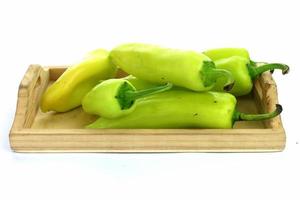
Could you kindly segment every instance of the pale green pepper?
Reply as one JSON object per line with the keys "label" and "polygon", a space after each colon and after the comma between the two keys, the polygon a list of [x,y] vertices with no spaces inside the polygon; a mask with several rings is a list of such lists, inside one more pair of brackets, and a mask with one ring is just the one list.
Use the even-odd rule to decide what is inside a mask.
{"label": "pale green pepper", "polygon": [[142,98],[158,93],[163,92],[172,88],[172,84],[162,85],[164,86],[158,86],[138,91],[136,89],[130,82],[124,79],[110,79],[102,82],[93,88],[84,98],[82,102],[82,106],[84,111],[91,114],[95,114],[105,118],[117,118],[128,114],[132,112],[135,108],[136,104],[136,100]]}
{"label": "pale green pepper", "polygon": [[232,95],[228,93],[210,92],[194,92],[182,89],[172,89],[172,90],[146,97],[138,101],[134,111],[126,116],[114,119],[100,118],[86,128],[220,128],[225,129],[233,127],[235,121],[241,121],[264,120],[272,118],[280,114],[283,108],[279,105],[276,105],[276,108],[273,112],[264,114],[249,114],[241,113],[236,110],[236,98]]}
{"label": "pale green pepper", "polygon": [[[125,77],[122,79],[129,81],[136,89],[137,90],[142,90],[151,88],[159,86],[159,84],[155,84],[150,82],[139,79],[131,75],[129,75]],[[175,88],[174,86],[171,88]]]}
{"label": "pale green pepper", "polygon": [[154,83],[161,84],[170,82],[177,86],[184,87],[191,90],[198,91],[206,91],[212,89],[217,79],[222,78],[226,80],[223,86],[227,91],[232,87],[234,81],[231,74],[227,70],[221,69],[217,69],[212,61],[206,56],[204,54],[192,51],[187,51],[164,48],[153,45],[133,43],[134,44],[124,44],[113,49],[110,54],[113,63],[129,74],[133,75],[140,79]]}
{"label": "pale green pepper", "polygon": [[[249,54],[247,50],[242,48],[222,48],[209,50],[202,52],[209,57],[214,61],[217,68],[220,69],[224,69],[230,72],[235,79],[235,83],[233,87],[229,92],[236,96],[240,96],[248,94],[251,92],[253,85],[253,81],[260,75],[264,72],[269,71],[273,71],[274,69],[278,69],[282,70],[282,74],[288,73],[289,69],[287,65],[279,63],[257,63],[251,60],[250,59]],[[216,91],[225,92],[223,88],[224,83],[228,80],[221,78],[216,81],[216,83],[212,89],[212,90]]]}
{"label": "pale green pepper", "polygon": [[221,59],[228,58],[232,56],[237,56],[242,57],[246,59],[250,60],[249,52],[244,48],[218,48],[216,49],[212,49],[204,51],[203,54],[204,54],[210,58],[211,60],[216,61]]}

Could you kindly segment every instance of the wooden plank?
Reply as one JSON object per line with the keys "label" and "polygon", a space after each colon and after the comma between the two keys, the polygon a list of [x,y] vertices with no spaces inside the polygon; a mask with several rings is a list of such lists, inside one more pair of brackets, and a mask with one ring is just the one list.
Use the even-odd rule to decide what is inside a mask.
{"label": "wooden plank", "polygon": [[156,151],[169,152],[179,151],[181,152],[192,151],[196,152],[201,151],[206,151],[206,152],[219,150],[223,152],[244,151],[262,151],[266,150],[281,151],[284,147],[284,134],[279,131],[268,130],[266,134],[264,130],[246,130],[249,134],[238,133],[234,134],[221,133],[217,134],[210,130],[207,133],[206,130],[202,130],[206,134],[200,134],[195,130],[193,134],[186,134],[184,129],[181,133],[172,133],[172,130],[169,130],[165,133],[159,133],[155,130],[149,131],[145,133],[143,130],[135,130],[135,134],[128,131],[125,133],[119,130],[109,130],[108,133],[96,133],[95,130],[93,134],[85,133],[70,134],[70,131],[67,135],[64,130],[56,130],[56,134],[46,134],[42,132],[40,135],[37,130],[34,135],[23,132],[20,134],[14,134],[12,137],[14,142],[15,150],[20,151],[25,151],[30,150],[30,148],[40,151],[47,150],[59,150],[63,151],[72,149],[77,152],[82,151],[112,152],[123,151],[137,152],[141,151],[146,152],[158,152]]}
{"label": "wooden plank", "polygon": [[[50,124],[48,128],[38,128],[46,126],[36,126],[36,123],[50,123],[50,115],[43,116],[38,109],[41,96],[50,82],[57,79],[67,68],[64,66],[43,68],[37,65],[31,65],[26,73],[20,85],[15,119],[10,134],[10,139],[11,147],[14,151],[21,152],[259,152],[280,151],[284,149],[286,140],[280,117],[277,117],[266,122],[264,126],[245,126],[242,124],[233,129],[83,129],[84,123],[76,128],[77,126],[65,128],[63,123],[59,130]],[[253,96],[249,98],[255,98],[256,106],[265,112],[269,112],[273,110],[276,103],[278,103],[276,85],[270,74],[265,72],[254,84]],[[95,119],[83,113],[80,108],[65,115],[61,115],[60,118],[54,118],[58,116],[55,112],[52,117],[57,120],[65,123],[68,118],[78,116],[88,122]],[[118,77],[126,75],[122,72],[118,72]],[[245,102],[247,105],[247,98]]]}

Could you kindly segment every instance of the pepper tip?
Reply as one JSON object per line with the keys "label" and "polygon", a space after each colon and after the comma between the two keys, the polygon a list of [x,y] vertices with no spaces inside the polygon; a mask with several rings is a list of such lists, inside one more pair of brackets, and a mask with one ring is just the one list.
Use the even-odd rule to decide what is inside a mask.
{"label": "pepper tip", "polygon": [[282,70],[282,74],[284,75],[288,73],[289,73],[290,68],[288,67],[290,66],[286,65],[285,66],[284,70]]}
{"label": "pepper tip", "polygon": [[283,110],[282,106],[280,104],[276,104],[276,111],[278,114],[279,115]]}

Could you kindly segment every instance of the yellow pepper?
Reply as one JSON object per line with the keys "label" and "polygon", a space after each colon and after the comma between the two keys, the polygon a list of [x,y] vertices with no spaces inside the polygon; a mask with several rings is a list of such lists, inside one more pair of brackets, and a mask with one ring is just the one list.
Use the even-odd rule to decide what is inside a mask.
{"label": "yellow pepper", "polygon": [[68,111],[81,105],[81,102],[83,98],[94,86],[98,84],[100,80],[104,80],[115,76],[116,71],[116,67],[112,64],[109,58],[109,52],[103,49],[98,49],[93,51],[85,57],[82,61],[67,69],[45,92],[42,97],[40,106],[42,111],[45,112],[49,111],[64,112]]}

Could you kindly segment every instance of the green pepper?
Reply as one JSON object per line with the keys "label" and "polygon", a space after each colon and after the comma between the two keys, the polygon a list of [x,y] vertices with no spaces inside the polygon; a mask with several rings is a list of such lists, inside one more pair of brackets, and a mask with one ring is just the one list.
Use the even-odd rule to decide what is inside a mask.
{"label": "green pepper", "polygon": [[[235,83],[233,87],[229,92],[236,96],[240,96],[245,95],[251,92],[253,85],[253,81],[261,74],[266,71],[272,71],[275,69],[281,69],[283,74],[288,73],[289,69],[287,65],[279,63],[273,63],[267,64],[257,63],[251,60],[250,59],[249,54],[247,50],[242,48],[223,48],[219,49],[215,49],[202,52],[209,57],[214,61],[217,68],[220,69],[224,69],[230,71],[233,76],[235,80]],[[223,85],[227,80],[220,78],[216,82],[212,90],[224,92]]]}
{"label": "green pepper", "polygon": [[206,91],[211,89],[214,85],[217,79],[222,78],[226,80],[223,86],[228,91],[232,86],[234,81],[231,74],[227,70],[217,69],[212,61],[206,56],[204,54],[192,51],[187,51],[164,48],[158,46],[145,44],[134,43],[132,44],[124,44],[113,49],[110,54],[113,63],[129,74],[133,75],[140,79],[154,83],[162,84],[170,82],[175,85],[187,88],[196,91]]}
{"label": "green pepper", "polygon": [[236,110],[236,99],[233,95],[228,93],[212,92],[213,91],[199,93],[181,89],[172,89],[172,90],[150,96],[138,101],[135,109],[133,112],[126,116],[114,119],[100,118],[86,128],[221,128],[225,129],[233,127],[235,121],[241,121],[264,120],[269,119],[278,115],[281,113],[282,109],[281,105],[276,105],[276,110],[270,113],[262,114],[249,114],[241,113]]}
{"label": "green pepper", "polygon": [[[148,89],[150,88],[159,86],[159,84],[155,84],[147,81],[142,80],[137,78],[132,75],[129,75],[125,77],[122,79],[129,81],[136,89],[137,90],[141,90]],[[173,88],[175,88],[174,85]]]}
{"label": "green pepper", "polygon": [[138,91],[136,89],[130,82],[124,79],[110,79],[102,82],[93,88],[84,98],[82,102],[82,106],[84,111],[91,114],[95,114],[107,118],[117,118],[126,115],[130,113],[135,109],[136,103],[136,99],[144,98],[144,97],[168,90],[172,88],[172,84],[162,85],[164,86],[158,86]]}
{"label": "green pepper", "polygon": [[98,84],[100,80],[107,79],[115,76],[116,72],[116,68],[111,62],[109,58],[109,52],[105,50],[101,49],[97,49],[89,54],[80,62],[67,69],[45,92],[42,97],[40,106],[42,111],[45,112],[49,111],[64,112],[68,111],[81,105],[81,102],[83,98],[94,86]]}
{"label": "green pepper", "polygon": [[203,54],[204,54],[210,58],[210,59],[214,61],[222,59],[231,57],[232,56],[239,56],[244,58],[250,60],[249,52],[246,49],[242,48],[218,48],[216,49],[211,49],[203,52]]}

